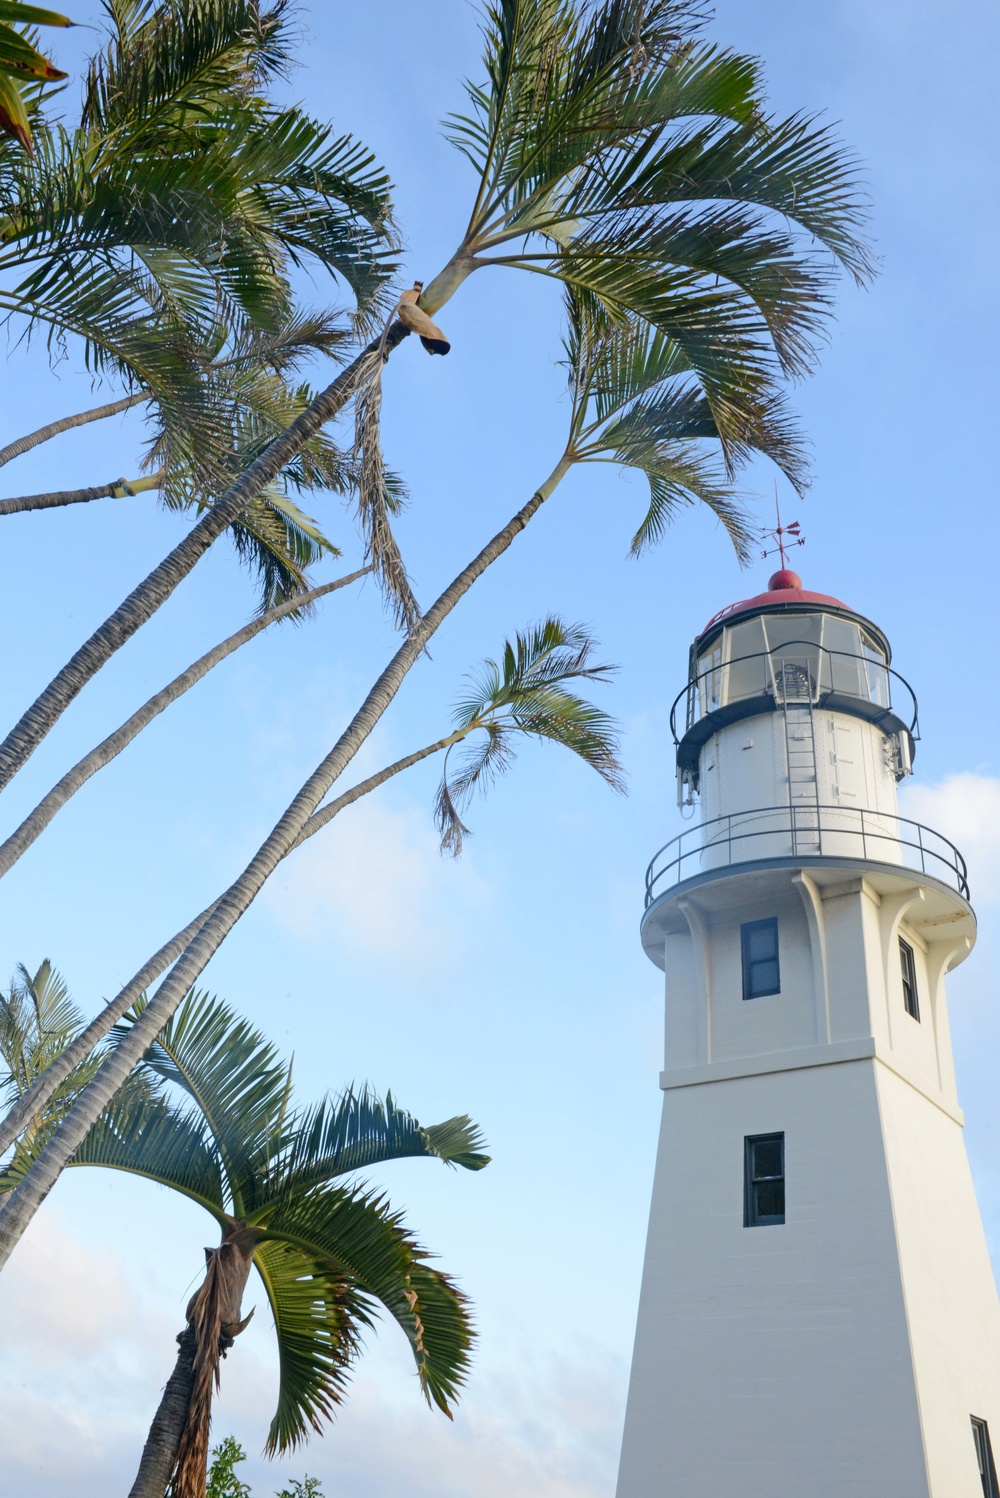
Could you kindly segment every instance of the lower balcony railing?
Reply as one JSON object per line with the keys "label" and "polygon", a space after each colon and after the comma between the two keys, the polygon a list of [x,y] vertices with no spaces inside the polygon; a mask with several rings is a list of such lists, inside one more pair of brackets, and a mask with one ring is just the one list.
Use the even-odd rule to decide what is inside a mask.
{"label": "lower balcony railing", "polygon": [[646,906],[667,890],[698,873],[756,860],[795,857],[826,857],[855,858],[918,870],[950,887],[967,900],[969,896],[966,861],[949,839],[913,820],[883,812],[850,807],[812,804],[808,805],[768,807],[731,813],[688,828],[658,851],[646,871]]}

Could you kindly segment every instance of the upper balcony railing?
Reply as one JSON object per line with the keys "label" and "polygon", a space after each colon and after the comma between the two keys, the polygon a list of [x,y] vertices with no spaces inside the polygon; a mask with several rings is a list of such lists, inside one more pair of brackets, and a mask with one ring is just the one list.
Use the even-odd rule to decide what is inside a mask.
{"label": "upper balcony railing", "polygon": [[947,838],[913,820],[884,812],[842,806],[786,805],[730,813],[686,829],[657,852],[646,870],[645,891],[646,908],[659,896],[695,875],[761,860],[819,857],[843,858],[919,870],[969,900],[967,869],[963,856]]}
{"label": "upper balcony railing", "polygon": [[[768,698],[773,705],[781,705],[784,683],[790,679],[789,667],[793,668],[806,696],[820,708],[832,700],[850,712],[852,703],[865,706],[864,716],[873,720],[896,718],[916,740],[919,736],[917,699],[907,681],[883,662],[864,654],[835,650],[808,640],[796,640],[728,660],[716,660],[693,676],[671,704],[670,725],[676,745],[701,720],[728,709],[727,715],[739,716],[738,704],[745,704],[751,711],[756,700]],[[678,733],[678,708],[684,703],[684,735]],[[893,702],[893,685],[897,687],[898,707]]]}

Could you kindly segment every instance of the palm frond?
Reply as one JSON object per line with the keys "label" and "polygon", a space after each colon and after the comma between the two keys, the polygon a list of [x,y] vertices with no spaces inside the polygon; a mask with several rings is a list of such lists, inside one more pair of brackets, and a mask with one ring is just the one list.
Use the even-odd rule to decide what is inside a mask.
{"label": "palm frond", "polygon": [[274,1322],[279,1358],[279,1383],[277,1407],[270,1426],[266,1448],[268,1456],[291,1450],[307,1438],[310,1430],[322,1432],[324,1422],[332,1419],[344,1396],[351,1368],[361,1350],[361,1331],[372,1326],[371,1301],[325,1259],[305,1251],[297,1244],[266,1240],[258,1244],[253,1261],[264,1284]]}
{"label": "palm frond", "polygon": [[[220,998],[193,989],[145,1055],[141,1068],[186,1092],[205,1121],[217,1149],[234,1213],[239,1214],[244,1192],[253,1192],[253,1162],[279,1129],[287,1109],[289,1071],[270,1042]],[[125,1034],[142,1006],[115,1027],[114,1034]]]}
{"label": "palm frond", "polygon": [[597,644],[582,625],[568,625],[553,616],[505,643],[500,662],[488,659],[470,691],[456,706],[454,720],[460,742],[473,733],[484,735],[462,757],[457,773],[450,773],[451,748],[447,755],[435,806],[435,818],[441,837],[442,850],[458,855],[468,831],[459,814],[476,790],[486,788],[509,768],[516,754],[515,741],[519,734],[564,745],[590,765],[616,790],[624,789],[615,724],[610,717],[567,688],[567,681],[605,682],[615,668],[591,660]]}
{"label": "palm frond", "polygon": [[307,1190],[347,1173],[399,1158],[433,1158],[476,1171],[490,1162],[479,1130],[465,1114],[425,1128],[411,1114],[397,1106],[390,1092],[383,1101],[368,1088],[357,1090],[349,1089],[335,1100],[327,1100],[295,1119],[285,1148],[267,1162],[260,1181],[259,1194],[262,1201]]}
{"label": "palm frond", "polygon": [[366,561],[370,564],[398,627],[413,630],[422,615],[389,520],[390,513],[399,513],[399,492],[392,494],[388,485],[381,445],[381,407],[383,355],[380,349],[368,356],[367,366],[362,372],[355,402],[355,449],[358,515],[366,546]]}
{"label": "palm frond", "polygon": [[427,1265],[427,1256],[403,1226],[400,1214],[390,1211],[384,1197],[329,1185],[294,1201],[282,1200],[262,1223],[268,1239],[296,1247],[341,1276],[361,1295],[381,1304],[401,1326],[409,1341],[425,1396],[447,1414],[464,1380],[474,1335],[467,1300],[449,1278]]}

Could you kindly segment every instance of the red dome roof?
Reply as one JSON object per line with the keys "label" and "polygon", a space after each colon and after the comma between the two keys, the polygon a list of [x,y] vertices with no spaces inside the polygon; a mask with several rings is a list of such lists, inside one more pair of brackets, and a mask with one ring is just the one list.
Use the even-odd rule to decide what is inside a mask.
{"label": "red dome roof", "polygon": [[831,607],[847,610],[848,606],[833,597],[803,589],[800,576],[789,569],[782,569],[771,576],[767,592],[759,594],[752,598],[735,603],[721,610],[709,620],[698,639],[721,621],[745,612],[750,612],[766,607],[787,604],[804,604],[819,607]]}

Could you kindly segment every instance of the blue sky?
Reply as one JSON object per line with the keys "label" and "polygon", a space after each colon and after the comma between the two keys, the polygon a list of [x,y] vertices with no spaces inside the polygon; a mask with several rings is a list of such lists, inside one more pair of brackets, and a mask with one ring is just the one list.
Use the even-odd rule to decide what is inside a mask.
{"label": "blue sky", "polygon": [[[590,624],[621,671],[601,700],[621,719],[631,794],[623,800],[557,750],[532,747],[471,817],[475,835],[458,865],[439,860],[429,814],[437,771],[425,766],[345,817],[282,870],[212,964],[204,979],[292,1051],[303,1096],[366,1078],[429,1121],[468,1110],[485,1128],[495,1164],[475,1178],[416,1163],[385,1169],[384,1185],[475,1300],[481,1340],[474,1378],[454,1425],[422,1408],[400,1336],[386,1326],[358,1371],[354,1395],[334,1430],[288,1466],[247,1465],[257,1493],[272,1493],[284,1472],[314,1471],[332,1494],[380,1498],[403,1487],[418,1498],[597,1498],[612,1491],[656,1135],[661,1034],[660,981],[637,942],[644,865],[677,827],[667,710],[684,677],[689,639],[717,609],[764,586],[768,562],[742,574],[712,519],[691,511],[643,563],[625,558],[642,490],[602,468],[574,475],[438,638],[362,757],[365,772],[443,732],[462,676],[515,629],[549,611]],[[881,275],[868,292],[845,286],[821,370],[794,395],[814,452],[815,483],[804,505],[785,495],[809,539],[797,560],[807,585],[837,595],[881,624],[920,700],[923,735],[908,805],[965,849],[982,930],[978,951],[952,981],[952,1019],[971,1158],[994,1250],[1000,1255],[999,1114],[991,1058],[1000,1035],[990,985],[1000,908],[1000,772],[990,636],[995,627],[996,177],[995,8],[977,0],[947,14],[926,4],[719,0],[712,35],[765,58],[775,112],[826,111],[867,165]],[[229,661],[86,788],[3,883],[0,972],[50,956],[89,1011],[231,878],[335,736],[394,645],[372,589],[330,599],[310,625],[274,631]],[[211,1227],[194,1209],[151,1187],[83,1171],[62,1182],[0,1284],[8,1343],[0,1421],[9,1493],[103,1495],[129,1481]],[[559,454],[566,417],[555,288],[500,271],[475,277],[441,314],[453,354],[430,361],[411,340],[386,369],[386,454],[413,491],[399,538],[425,601],[529,495]],[[288,92],[370,143],[392,173],[411,275],[430,280],[460,238],[471,177],[438,126],[478,67],[477,11],[463,0],[347,0],[302,11],[302,64]],[[6,519],[0,699],[11,721],[85,635],[174,542],[185,523],[141,498]],[[252,585],[223,542],[82,697],[4,796],[10,827],[62,771],[151,692],[252,612]],[[4,470],[4,494],[98,483],[134,469],[140,425],[132,418],[72,433]],[[267,1309],[259,1314],[228,1360],[216,1428],[259,1452],[274,1396]],[[3,441],[92,401],[75,358],[51,370],[41,351],[9,347]],[[315,507],[327,532],[355,557],[353,524],[331,498]],[[748,481],[768,519],[774,479],[761,467]],[[94,35],[58,38],[69,67]],[[73,15],[96,21],[99,7],[83,0]]]}

